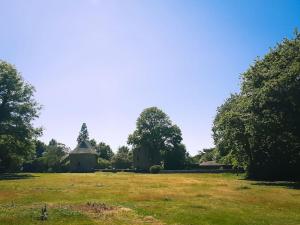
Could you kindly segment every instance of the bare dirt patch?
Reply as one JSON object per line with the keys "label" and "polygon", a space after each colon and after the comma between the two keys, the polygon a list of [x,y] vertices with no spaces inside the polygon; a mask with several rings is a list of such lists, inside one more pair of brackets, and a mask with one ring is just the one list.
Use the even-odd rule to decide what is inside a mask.
{"label": "bare dirt patch", "polygon": [[88,202],[84,204],[64,205],[49,205],[49,208],[58,209],[62,210],[66,213],[67,212],[72,215],[77,213],[84,214],[93,219],[97,220],[101,219],[103,221],[107,222],[107,224],[113,224],[114,219],[117,219],[121,221],[128,222],[127,220],[130,219],[134,221],[134,224],[139,225],[145,224],[154,225],[165,225],[161,221],[151,216],[147,216],[143,217],[136,214],[132,209],[124,207],[118,206],[109,205],[105,203],[99,202]]}
{"label": "bare dirt patch", "polygon": [[117,211],[118,209],[118,207],[108,205],[104,203],[87,202],[87,203],[83,205],[79,205],[74,208],[80,211],[92,213],[101,214],[108,212]]}
{"label": "bare dirt patch", "polygon": [[147,223],[145,224],[160,225],[164,225],[164,223],[163,223],[151,216],[147,216],[143,218],[143,222]]}
{"label": "bare dirt patch", "polygon": [[118,206],[114,206],[99,202],[88,202],[84,204],[64,205],[60,205],[59,207],[55,206],[51,206],[54,208],[61,208],[66,209],[70,211],[73,211],[83,213],[89,215],[89,216],[94,218],[101,217],[105,217],[111,215],[115,215],[119,213],[131,211],[131,209],[123,207]]}

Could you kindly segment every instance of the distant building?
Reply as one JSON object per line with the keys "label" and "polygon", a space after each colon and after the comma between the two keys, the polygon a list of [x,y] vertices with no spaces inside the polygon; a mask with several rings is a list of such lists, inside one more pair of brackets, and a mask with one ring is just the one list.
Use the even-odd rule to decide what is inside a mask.
{"label": "distant building", "polygon": [[205,161],[207,162],[203,162],[199,164],[199,168],[202,169],[232,169],[232,165],[230,165],[218,163],[215,161]]}
{"label": "distant building", "polygon": [[70,159],[70,168],[71,172],[92,172],[96,168],[98,156],[96,152],[92,147],[88,141],[82,141],[82,142],[78,144],[76,148],[72,151],[71,151],[69,155]]}
{"label": "distant building", "polygon": [[224,164],[217,163],[216,161],[206,161],[201,163],[200,162],[200,166],[224,166]]}

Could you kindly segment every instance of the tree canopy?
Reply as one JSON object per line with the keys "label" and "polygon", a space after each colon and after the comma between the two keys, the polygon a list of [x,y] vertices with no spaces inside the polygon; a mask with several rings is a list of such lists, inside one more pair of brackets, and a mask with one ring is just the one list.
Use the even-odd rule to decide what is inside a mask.
{"label": "tree canopy", "polygon": [[156,107],[151,107],[146,109],[142,112],[137,120],[136,126],[136,130],[128,137],[128,144],[133,145],[133,151],[140,149],[148,152],[150,164],[154,165],[158,165],[163,161],[166,166],[174,164],[181,164],[184,160],[186,149],[181,145],[182,137],[181,131],[178,126],[173,124],[168,115],[161,110]]}
{"label": "tree canopy", "polygon": [[119,147],[117,152],[112,158],[112,164],[114,168],[121,169],[126,169],[131,168],[132,164],[132,153],[128,147],[126,146],[122,146],[120,147]]}
{"label": "tree canopy", "polygon": [[[54,139],[51,139],[48,145],[46,145],[42,142],[41,141],[37,141],[36,150],[36,156],[27,161],[23,164],[23,171],[28,172],[68,172],[69,170],[69,159],[68,155],[69,149],[63,144],[58,142]],[[44,151],[40,154],[40,148]]]}
{"label": "tree canopy", "polygon": [[114,154],[110,146],[107,144],[103,142],[101,142],[97,145],[96,146],[96,151],[100,157],[107,160],[111,160],[114,155]]}
{"label": "tree canopy", "polygon": [[265,179],[300,179],[300,71],[300,35],[296,32],[294,39],[286,39],[269,52],[264,58],[256,60],[254,64],[242,75],[242,83],[241,92],[230,97],[226,101],[218,110],[213,129],[215,143],[220,154],[224,160],[246,168],[249,177]]}
{"label": "tree canopy", "polygon": [[34,119],[38,117],[41,108],[34,98],[34,94],[35,90],[33,86],[24,81],[20,74],[14,66],[10,64],[0,60],[0,150],[0,169],[5,170],[16,170],[21,165],[24,160],[34,153],[34,139],[41,134],[42,130],[39,128],[35,128],[32,123]]}

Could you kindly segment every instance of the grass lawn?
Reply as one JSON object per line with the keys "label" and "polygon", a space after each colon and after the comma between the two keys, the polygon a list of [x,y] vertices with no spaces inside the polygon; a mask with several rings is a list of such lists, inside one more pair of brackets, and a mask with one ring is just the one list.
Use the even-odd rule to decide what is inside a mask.
{"label": "grass lawn", "polygon": [[[94,173],[80,174],[72,173],[58,174],[52,173],[50,174],[32,174],[0,175],[0,224],[5,225],[62,224],[67,225],[72,224],[76,225],[91,224],[169,224],[206,225],[210,224],[231,225],[300,225],[300,193],[299,184],[282,182],[270,183],[244,180],[240,177],[230,174],[159,174],[109,173]],[[48,213],[48,221],[40,221],[41,209],[47,203]]]}

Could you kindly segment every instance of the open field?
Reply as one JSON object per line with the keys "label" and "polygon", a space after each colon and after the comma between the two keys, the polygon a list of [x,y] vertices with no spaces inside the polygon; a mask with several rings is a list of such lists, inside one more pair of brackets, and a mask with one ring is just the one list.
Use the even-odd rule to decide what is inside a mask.
{"label": "open field", "polygon": [[[271,224],[278,225],[300,225],[300,193],[299,184],[282,182],[272,183],[248,181],[231,174],[157,174],[159,175],[124,173],[103,173],[73,174],[32,174],[0,175],[0,225],[12,224],[16,225],[49,224],[77,224],[186,224],[190,225],[194,224],[263,225]],[[41,208],[46,202],[49,216],[47,221],[39,221]]]}

